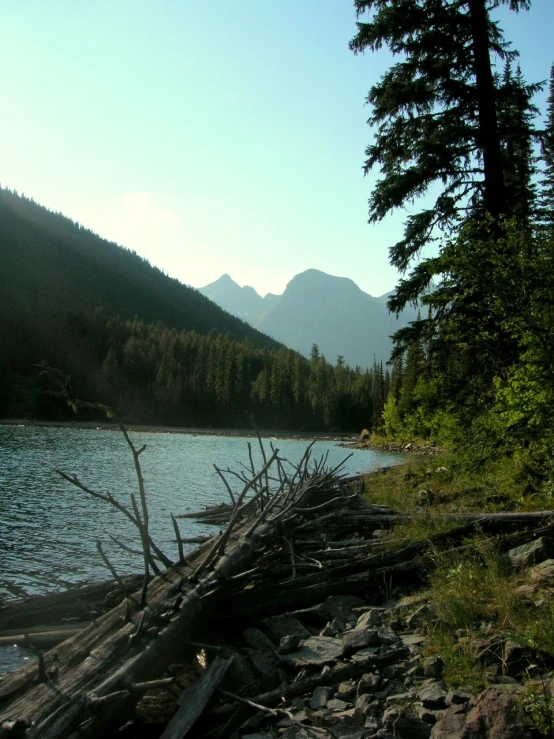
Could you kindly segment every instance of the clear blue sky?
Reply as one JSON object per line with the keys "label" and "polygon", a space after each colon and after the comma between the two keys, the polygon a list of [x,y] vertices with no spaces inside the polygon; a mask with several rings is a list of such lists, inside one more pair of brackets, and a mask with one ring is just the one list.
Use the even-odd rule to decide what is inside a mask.
{"label": "clear blue sky", "polygon": [[[260,293],[281,292],[292,275],[311,267],[350,278],[374,296],[392,289],[398,276],[388,264],[388,247],[402,234],[402,212],[376,227],[367,226],[367,200],[374,178],[361,175],[365,147],[371,136],[363,97],[392,61],[387,52],[354,57],[347,44],[355,32],[355,14],[351,0],[66,0],[2,0],[0,11],[0,59],[2,71],[0,129],[0,183],[64,213],[102,235],[139,252],[170,275],[199,288],[227,272],[240,284],[252,284]],[[518,16],[503,10],[500,23],[521,53],[521,63],[529,82],[547,78],[553,58],[554,0],[533,0],[532,11]]]}

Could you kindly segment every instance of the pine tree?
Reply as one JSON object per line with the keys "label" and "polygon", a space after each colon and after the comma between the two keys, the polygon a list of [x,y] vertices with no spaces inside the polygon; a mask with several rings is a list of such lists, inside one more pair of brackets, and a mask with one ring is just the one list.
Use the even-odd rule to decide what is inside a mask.
{"label": "pine tree", "polygon": [[549,94],[547,104],[547,114],[541,144],[541,153],[544,167],[540,184],[540,193],[538,201],[538,217],[539,227],[550,235],[554,237],[554,63],[550,72]]}
{"label": "pine tree", "polygon": [[[501,141],[498,128],[496,91],[491,65],[491,54],[506,61],[515,58],[497,25],[491,20],[486,0],[455,2],[448,0],[354,0],[359,19],[357,33],[350,47],[356,53],[388,46],[395,55],[402,56],[371,89],[367,99],[373,110],[368,123],[376,128],[375,140],[366,150],[365,173],[379,165],[382,174],[369,199],[369,223],[375,223],[439,185],[441,190],[433,206],[409,216],[405,225],[404,238],[390,249],[391,263],[404,273],[412,260],[439,230],[455,231],[468,213],[488,212],[497,223],[499,216],[509,214],[503,168]],[[434,275],[440,274],[440,264],[434,259],[424,259],[398,286],[388,305],[395,312],[424,293]],[[516,10],[529,8],[529,0],[500,0]],[[361,21],[363,13],[374,11],[370,21]]]}
{"label": "pine tree", "polygon": [[502,78],[498,86],[498,108],[499,132],[502,148],[502,159],[508,211],[522,223],[530,223],[533,214],[536,195],[536,187],[532,179],[536,171],[533,143],[538,140],[538,133],[532,120],[538,115],[538,109],[531,103],[533,95],[542,88],[542,83],[529,85],[525,83],[519,64],[514,75],[511,62],[507,60]]}

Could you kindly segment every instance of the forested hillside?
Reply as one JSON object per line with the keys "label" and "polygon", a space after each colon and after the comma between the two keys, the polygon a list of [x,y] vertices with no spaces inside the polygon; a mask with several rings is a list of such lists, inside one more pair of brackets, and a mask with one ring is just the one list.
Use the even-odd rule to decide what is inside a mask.
{"label": "forested hillside", "polygon": [[109,403],[128,420],[163,424],[227,426],[246,426],[251,413],[261,426],[291,429],[359,429],[381,414],[389,377],[380,364],[367,372],[347,367],[342,360],[330,365],[315,347],[309,361],[223,311],[198,292],[171,279],[133,253],[104,240],[61,215],[54,214],[30,200],[4,189],[0,191],[0,258],[3,288],[0,292],[0,417],[71,418],[70,408],[64,408],[47,392],[48,386],[36,363],[45,362],[71,375],[74,391],[83,397]]}

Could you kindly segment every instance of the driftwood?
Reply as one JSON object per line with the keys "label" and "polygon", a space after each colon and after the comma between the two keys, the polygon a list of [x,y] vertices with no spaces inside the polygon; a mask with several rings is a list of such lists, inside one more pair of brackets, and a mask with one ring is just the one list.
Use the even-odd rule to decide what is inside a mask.
{"label": "driftwood", "polygon": [[[473,532],[497,531],[500,526],[528,527],[496,538],[500,550],[523,544],[541,532],[551,535],[552,525],[542,525],[553,513],[455,516],[461,525],[449,531],[392,551],[383,550],[381,529],[407,516],[382,506],[371,506],[360,497],[358,481],[349,484],[320,464],[310,471],[307,457],[288,475],[275,448],[260,471],[245,480],[243,489],[225,510],[229,522],[226,529],[151,580],[148,585],[104,614],[97,615],[84,629],[45,654],[36,662],[5,676],[0,683],[0,739],[66,739],[111,737],[129,722],[138,721],[140,703],[144,696],[162,689],[172,694],[176,716],[156,735],[174,739],[185,736],[198,721],[206,734],[225,737],[244,719],[244,713],[266,707],[273,716],[282,698],[303,695],[319,685],[330,685],[398,660],[402,647],[351,662],[347,652],[340,663],[323,672],[309,663],[306,672],[296,680],[277,640],[257,635],[263,650],[256,659],[269,665],[261,674],[278,683],[261,693],[259,674],[226,691],[224,673],[242,669],[246,676],[248,659],[223,637],[251,626],[260,631],[260,618],[289,612],[287,624],[298,622],[292,611],[316,618],[325,610],[318,607],[327,596],[362,595],[366,603],[380,603],[384,591],[397,585],[422,581],[433,564],[436,547],[462,552]],[[175,661],[194,661],[201,652],[207,667],[201,679],[189,686],[170,677]],[[21,628],[14,617],[0,611],[1,628]],[[141,524],[146,572],[149,553],[147,523]],[[84,609],[71,593],[66,602],[82,617]],[[43,613],[59,613],[59,605],[44,606]],[[13,612],[25,613],[25,605],[14,603]],[[310,634],[301,623],[299,635]],[[210,705],[216,697],[221,705]],[[149,520],[143,510],[141,521]]]}

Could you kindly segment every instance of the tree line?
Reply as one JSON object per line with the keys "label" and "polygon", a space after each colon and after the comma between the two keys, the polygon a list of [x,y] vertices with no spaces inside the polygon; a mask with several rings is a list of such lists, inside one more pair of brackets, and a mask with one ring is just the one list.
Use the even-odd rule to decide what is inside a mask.
{"label": "tree line", "polygon": [[43,343],[30,352],[26,341],[21,344],[28,349],[19,359],[12,348],[10,364],[0,361],[0,378],[4,392],[4,403],[0,395],[0,410],[5,417],[71,418],[71,408],[65,408],[47,391],[51,388],[32,359],[45,361],[69,374],[76,396],[109,404],[128,421],[177,426],[249,427],[252,415],[260,428],[317,431],[359,431],[381,416],[391,374],[380,362],[370,369],[350,368],[340,356],[332,365],[314,344],[310,359],[284,347],[277,350],[256,346],[248,339],[240,341],[214,330],[206,334],[169,328],[160,322],[148,323],[137,317],[132,320],[109,316],[101,307],[90,314],[73,314],[54,326],[58,341]]}

